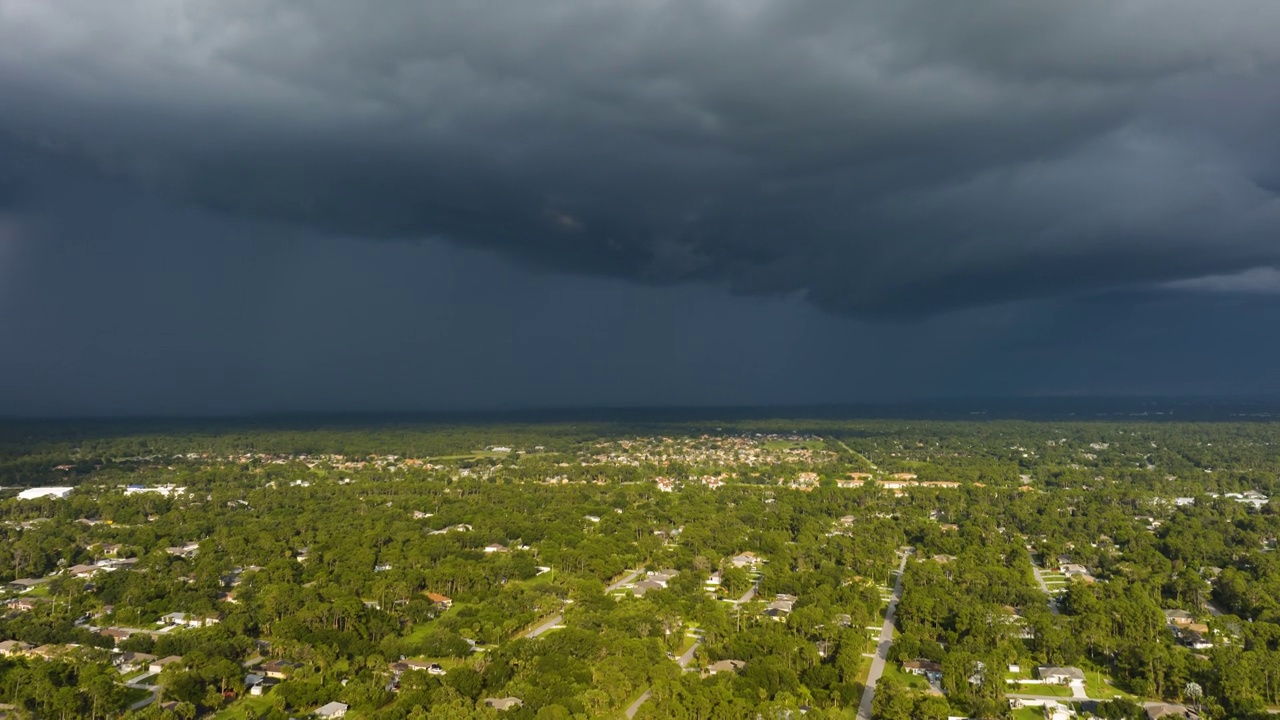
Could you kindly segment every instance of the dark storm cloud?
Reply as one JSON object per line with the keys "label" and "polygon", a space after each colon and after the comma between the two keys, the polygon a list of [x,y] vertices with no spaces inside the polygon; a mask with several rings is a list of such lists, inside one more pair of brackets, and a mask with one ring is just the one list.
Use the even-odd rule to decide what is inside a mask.
{"label": "dark storm cloud", "polygon": [[1271,0],[1212,3],[1098,0],[1072,3],[740,0],[604,2],[383,2],[372,6],[338,0],[76,1],[0,0],[0,130],[27,155],[136,183],[231,214],[360,238],[436,238],[499,251],[545,267],[657,284],[705,280],[751,296],[802,294],[826,310],[866,317],[918,316],[958,307],[1146,288],[1169,292],[1254,290],[1251,284],[1212,281],[1280,266],[1280,140],[1280,5]]}

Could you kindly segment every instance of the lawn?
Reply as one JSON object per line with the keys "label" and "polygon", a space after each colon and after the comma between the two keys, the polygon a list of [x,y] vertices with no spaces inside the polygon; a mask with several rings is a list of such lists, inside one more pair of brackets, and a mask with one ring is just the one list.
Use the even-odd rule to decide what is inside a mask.
{"label": "lawn", "polygon": [[930,689],[930,685],[923,677],[904,672],[898,663],[890,662],[885,665],[882,681],[890,678],[915,690],[925,691]]}
{"label": "lawn", "polygon": [[1031,666],[1023,666],[1020,672],[1014,673],[1005,671],[1005,680],[1025,680],[1032,679]]}
{"label": "lawn", "polygon": [[1123,690],[1110,682],[1110,678],[1101,672],[1085,669],[1087,694],[1092,698],[1105,699],[1112,699],[1117,696],[1137,701],[1137,697]]}
{"label": "lawn", "polygon": [[132,704],[150,696],[151,694],[149,691],[138,688],[126,688],[125,694],[128,704]]}
{"label": "lawn", "polygon": [[247,695],[235,701],[213,716],[214,720],[254,720],[259,717],[273,705],[269,695],[255,696]]}
{"label": "lawn", "polygon": [[1054,697],[1071,697],[1072,693],[1069,687],[1064,685],[1046,684],[1021,684],[1009,685],[1005,692]]}
{"label": "lawn", "polygon": [[1044,712],[1042,708],[1038,707],[1024,707],[1013,711],[1012,716],[1013,720],[1043,720],[1044,716]]}

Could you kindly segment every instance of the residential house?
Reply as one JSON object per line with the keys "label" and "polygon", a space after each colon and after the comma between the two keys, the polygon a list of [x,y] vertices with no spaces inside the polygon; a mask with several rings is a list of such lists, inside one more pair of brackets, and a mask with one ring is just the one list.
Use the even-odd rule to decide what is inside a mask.
{"label": "residential house", "polygon": [[1187,611],[1179,609],[1166,609],[1164,612],[1167,624],[1180,627],[1184,627],[1193,624],[1195,620],[1193,615]]}
{"label": "residential house", "polygon": [[667,587],[671,579],[679,574],[677,570],[671,569],[665,569],[652,573],[645,579],[658,583],[663,588]]}
{"label": "residential house", "polygon": [[733,659],[728,659],[715,662],[707,666],[706,671],[706,675],[715,675],[720,673],[739,672],[747,665],[744,661]]}
{"label": "residential house", "polygon": [[323,705],[315,710],[312,714],[319,718],[326,719],[339,718],[344,717],[348,709],[348,705],[335,701]]}
{"label": "residential house", "polygon": [[297,666],[296,663],[277,659],[262,664],[259,668],[260,672],[266,676],[274,679],[281,680],[285,679],[287,674],[291,672],[293,668]]}
{"label": "residential house", "polygon": [[729,560],[737,568],[754,567],[763,562],[755,553],[748,551],[735,556]]}
{"label": "residential house", "polygon": [[117,643],[127,639],[133,632],[124,628],[108,627],[98,629],[96,634],[106,637],[110,637]]}
{"label": "residential house", "polygon": [[1207,625],[1202,623],[1193,623],[1175,629],[1180,642],[1188,647],[1198,650],[1204,650],[1211,649],[1213,645],[1210,631]]}
{"label": "residential house", "polygon": [[942,676],[942,666],[937,662],[921,658],[902,662],[902,667],[904,672],[919,676],[925,677],[932,682],[938,682]]}
{"label": "residential house", "polygon": [[795,596],[786,594],[777,594],[774,601],[767,605],[764,612],[768,616],[778,621],[783,621],[792,610],[797,599]]}
{"label": "residential house", "polygon": [[166,552],[171,555],[187,558],[192,558],[197,554],[199,547],[197,542],[191,542],[181,546],[170,547],[166,548]]}
{"label": "residential house", "polygon": [[215,624],[221,621],[217,616],[197,616],[181,612],[174,612],[162,616],[162,620],[171,625],[177,625],[195,628]]}
{"label": "residential house", "polygon": [[183,660],[181,656],[168,656],[158,660],[154,660],[148,665],[148,670],[153,673],[158,673],[163,672],[164,668],[175,663],[179,663]]}
{"label": "residential house", "polygon": [[90,578],[104,569],[93,565],[78,564],[66,569],[66,573],[75,578]]}
{"label": "residential house", "polygon": [[244,685],[248,690],[250,695],[259,696],[263,695],[280,682],[278,679],[267,677],[258,673],[250,673],[245,676]]}
{"label": "residential house", "polygon": [[1187,720],[1198,720],[1199,715],[1190,709],[1182,705],[1169,703],[1152,703],[1147,705],[1145,709],[1148,720],[1158,720],[1164,718]]}
{"label": "residential house", "polygon": [[483,550],[486,553],[505,553],[509,551],[507,547],[501,544],[493,543],[485,546]]}
{"label": "residential house", "polygon": [[654,590],[663,589],[666,587],[666,583],[660,583],[650,579],[646,579],[633,585],[631,588],[632,593],[637,597],[643,597],[645,593]]}
{"label": "residential house", "polygon": [[25,654],[33,648],[31,644],[16,640],[7,640],[0,643],[0,656],[11,657]]}
{"label": "residential house", "polygon": [[484,703],[487,707],[500,711],[504,711],[523,706],[523,700],[517,697],[509,697],[499,698],[485,698]]}
{"label": "residential house", "polygon": [[1074,667],[1046,666],[1040,666],[1037,670],[1037,674],[1042,681],[1047,684],[1056,684],[1065,685],[1075,682],[1085,682],[1085,673],[1078,668]]}
{"label": "residential house", "polygon": [[11,590],[19,592],[25,592],[30,590],[38,585],[47,581],[46,578],[23,578],[14,580],[9,582],[7,587]]}
{"label": "residential house", "polygon": [[425,592],[425,595],[429,602],[441,609],[447,609],[451,607],[453,601],[447,596],[433,592]]}
{"label": "residential house", "polygon": [[29,650],[29,654],[47,660],[51,660],[66,653],[70,646],[47,644]]}
{"label": "residential house", "polygon": [[12,609],[21,612],[29,611],[34,609],[40,605],[44,600],[40,598],[18,598],[9,601],[8,605]]}
{"label": "residential house", "polygon": [[131,673],[148,667],[152,662],[156,660],[156,656],[147,653],[133,652],[124,652],[114,656],[112,661],[114,666],[123,674]]}

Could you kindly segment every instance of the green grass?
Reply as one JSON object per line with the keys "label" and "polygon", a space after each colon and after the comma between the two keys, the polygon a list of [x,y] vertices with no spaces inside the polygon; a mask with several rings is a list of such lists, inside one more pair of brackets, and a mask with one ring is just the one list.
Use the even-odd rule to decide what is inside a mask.
{"label": "green grass", "polygon": [[1132,700],[1138,700],[1137,697],[1108,682],[1110,678],[1102,672],[1086,669],[1086,690],[1091,698],[1106,699],[1112,699],[1117,696]]}
{"label": "green grass", "polygon": [[50,596],[49,583],[45,582],[35,586],[22,595],[29,597],[49,598]]}
{"label": "green grass", "polygon": [[214,720],[254,720],[262,715],[266,711],[273,706],[269,695],[255,696],[246,695],[235,701],[213,716]]}
{"label": "green grass", "polygon": [[1039,707],[1024,707],[1013,711],[1012,716],[1013,720],[1043,720],[1044,716],[1043,710]]}
{"label": "green grass", "polygon": [[889,662],[885,664],[885,669],[882,676],[882,680],[891,678],[915,690],[926,691],[930,689],[930,685],[923,677],[904,672],[901,668],[900,664],[895,662]]}
{"label": "green grass", "polygon": [[1018,684],[1016,685],[1009,685],[1005,692],[1054,697],[1071,697],[1072,693],[1070,688],[1064,685],[1044,684]]}
{"label": "green grass", "polygon": [[680,646],[673,653],[677,658],[682,655],[697,641],[697,637],[690,636],[686,633],[682,639]]}
{"label": "green grass", "polygon": [[152,695],[149,691],[138,688],[126,688],[125,691],[126,702],[130,705]]}

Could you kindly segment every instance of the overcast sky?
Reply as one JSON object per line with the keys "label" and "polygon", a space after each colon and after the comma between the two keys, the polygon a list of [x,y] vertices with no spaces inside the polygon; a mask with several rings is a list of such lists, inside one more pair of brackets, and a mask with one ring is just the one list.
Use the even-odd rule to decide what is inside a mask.
{"label": "overcast sky", "polygon": [[0,415],[169,414],[567,406],[846,403],[960,395],[1280,394],[1280,4],[1272,0],[1077,0],[1069,3],[810,0],[569,0],[476,2],[299,0],[0,0]]}

